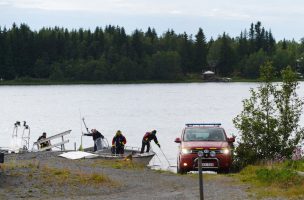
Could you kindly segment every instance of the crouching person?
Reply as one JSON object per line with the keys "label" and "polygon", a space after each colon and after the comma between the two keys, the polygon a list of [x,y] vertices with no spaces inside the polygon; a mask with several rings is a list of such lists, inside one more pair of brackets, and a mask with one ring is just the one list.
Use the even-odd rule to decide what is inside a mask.
{"label": "crouching person", "polygon": [[[50,146],[51,146],[51,145],[50,141],[47,141],[40,143],[40,148],[44,148]],[[38,138],[37,142],[38,142],[47,138],[47,136],[46,132],[42,132],[44,133]],[[51,149],[47,149],[46,151],[51,151]]]}

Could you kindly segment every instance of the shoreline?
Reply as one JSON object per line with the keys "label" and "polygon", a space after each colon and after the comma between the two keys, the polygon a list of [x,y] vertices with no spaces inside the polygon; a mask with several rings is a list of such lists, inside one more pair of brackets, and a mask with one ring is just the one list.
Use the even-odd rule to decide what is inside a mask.
{"label": "shoreline", "polygon": [[[235,77],[237,78],[231,78],[231,80],[229,81],[205,81],[200,78],[187,78],[176,80],[148,80],[126,81],[84,81],[64,80],[58,81],[46,79],[26,79],[6,80],[1,80],[0,82],[0,86],[6,86],[31,85],[99,85],[130,84],[168,84],[173,83],[171,84],[178,83],[258,83],[262,81],[258,79],[250,79]],[[273,81],[274,82],[281,82],[280,78]],[[304,80],[304,79],[298,79],[298,82],[303,82]]]}
{"label": "shoreline", "polygon": [[[108,82],[88,81],[50,81],[46,80],[40,81],[42,80],[32,81],[2,81],[0,82],[0,86],[33,86],[38,85],[36,86],[45,85],[117,85],[138,84],[176,84],[181,83],[179,84],[188,83],[259,83],[262,81],[255,79],[256,80],[248,79],[235,79],[237,80],[232,80],[228,82],[220,81],[213,81],[193,80],[173,81],[126,81]],[[303,82],[304,80],[298,80],[299,82]],[[273,81],[276,82],[281,82],[279,81]]]}

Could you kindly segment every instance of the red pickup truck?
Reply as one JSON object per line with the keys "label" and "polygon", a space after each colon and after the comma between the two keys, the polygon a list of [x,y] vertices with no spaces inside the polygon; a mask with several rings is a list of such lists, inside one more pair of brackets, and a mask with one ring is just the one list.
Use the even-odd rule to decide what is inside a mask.
{"label": "red pickup truck", "polygon": [[225,132],[220,123],[194,123],[190,124],[186,124],[186,126],[183,130],[180,138],[176,138],[175,142],[180,144],[178,153],[177,162],[177,172],[181,174],[186,173],[190,171],[194,171],[198,170],[198,153],[200,150],[203,154],[202,163],[203,170],[210,170],[219,172],[223,172],[227,173],[230,169],[232,164],[232,158],[233,142],[235,142],[235,137],[228,138]]}

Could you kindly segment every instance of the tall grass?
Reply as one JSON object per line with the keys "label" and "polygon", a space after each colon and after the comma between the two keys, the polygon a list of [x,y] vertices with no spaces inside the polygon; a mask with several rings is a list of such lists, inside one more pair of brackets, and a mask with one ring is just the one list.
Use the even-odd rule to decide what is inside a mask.
{"label": "tall grass", "polygon": [[255,193],[258,197],[281,196],[286,197],[289,199],[304,199],[304,177],[299,175],[297,172],[303,170],[304,160],[300,160],[296,161],[286,161],[282,163],[278,163],[270,165],[250,165],[244,168],[237,176],[242,182],[255,186],[251,188],[251,192]]}
{"label": "tall grass", "polygon": [[91,165],[94,167],[108,167],[116,169],[120,169],[137,170],[142,170],[146,168],[147,167],[143,164],[131,161],[132,160],[97,160]]}
{"label": "tall grass", "polygon": [[10,162],[4,163],[2,167],[2,171],[6,171],[11,174],[17,176],[25,176],[30,179],[36,179],[42,182],[42,184],[52,184],[65,185],[69,184],[76,185],[74,184],[90,185],[94,185],[99,186],[97,185],[105,184],[111,186],[115,186],[119,185],[107,176],[101,173],[91,172],[86,172],[79,170],[73,170],[65,168],[59,168],[51,167],[47,165],[41,165],[39,161],[24,161],[14,162]]}

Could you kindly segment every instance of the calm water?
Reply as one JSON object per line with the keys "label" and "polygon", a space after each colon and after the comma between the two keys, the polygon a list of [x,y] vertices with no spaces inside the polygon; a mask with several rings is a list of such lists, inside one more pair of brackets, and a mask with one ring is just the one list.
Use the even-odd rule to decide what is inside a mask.
{"label": "calm water", "polygon": [[[9,147],[15,121],[26,121],[31,129],[31,145],[45,130],[50,136],[72,128],[71,134],[67,137],[71,142],[66,146],[72,150],[75,141],[78,148],[80,144],[81,133],[84,128],[81,124],[81,117],[84,117],[89,128],[95,128],[104,134],[110,142],[117,129],[121,130],[127,139],[127,144],[131,146],[140,146],[142,138],[145,132],[155,129],[162,148],[171,163],[176,164],[177,145],[173,140],[180,135],[185,123],[197,122],[220,122],[229,135],[238,133],[233,125],[232,120],[242,110],[242,99],[250,97],[249,89],[258,87],[256,83],[189,83],[185,84],[139,84],[117,85],[77,85],[43,86],[0,86],[0,103],[1,107],[0,124],[0,147]],[[166,162],[157,146],[152,145],[164,166]],[[91,146],[93,142],[90,137],[83,137],[83,146]],[[24,128],[20,128],[17,135],[21,135]],[[157,158],[152,162],[161,163]],[[303,97],[303,89],[298,91]],[[300,88],[304,88],[303,82]]]}

